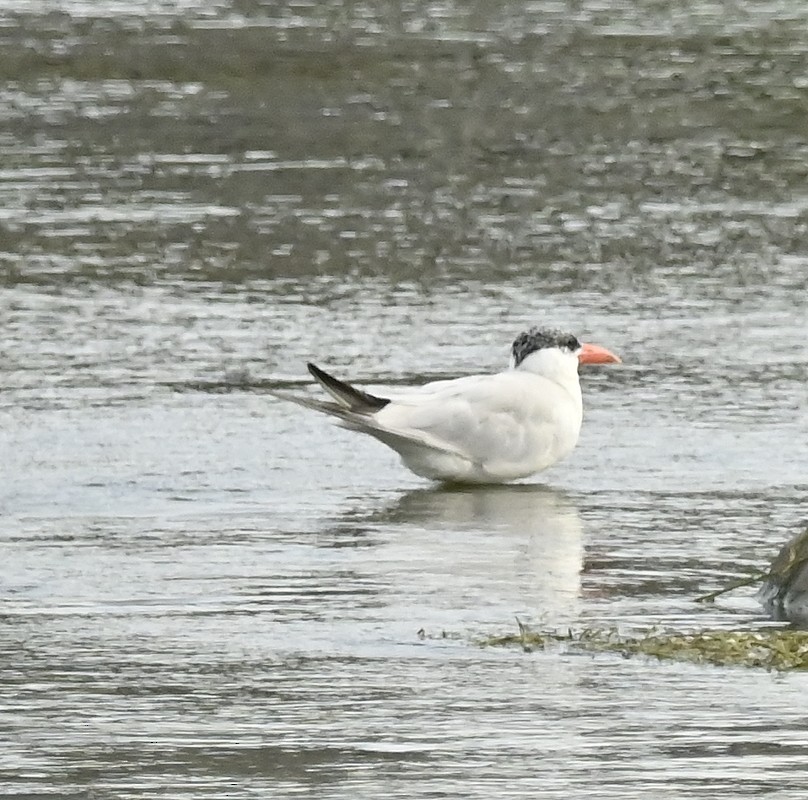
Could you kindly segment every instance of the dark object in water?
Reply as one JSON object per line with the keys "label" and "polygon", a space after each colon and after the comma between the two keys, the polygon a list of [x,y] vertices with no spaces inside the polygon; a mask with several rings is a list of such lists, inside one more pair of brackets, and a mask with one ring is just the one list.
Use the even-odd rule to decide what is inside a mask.
{"label": "dark object in water", "polygon": [[772,563],[769,571],[757,593],[758,599],[764,607],[775,619],[786,620],[802,627],[808,627],[808,525],[804,530],[797,534],[782,548]]}

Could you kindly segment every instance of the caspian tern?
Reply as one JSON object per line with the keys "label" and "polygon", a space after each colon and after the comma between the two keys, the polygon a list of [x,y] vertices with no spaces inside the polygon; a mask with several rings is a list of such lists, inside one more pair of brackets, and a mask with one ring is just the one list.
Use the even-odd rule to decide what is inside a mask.
{"label": "caspian tern", "polygon": [[582,397],[578,374],[578,364],[620,363],[620,359],[604,347],[581,342],[573,335],[545,327],[534,327],[518,336],[513,343],[509,368],[501,372],[431,382],[421,386],[386,392],[384,397],[363,391],[335,378],[312,363],[307,364],[310,373],[334,400],[320,401],[278,391],[272,394],[337,418],[339,426],[369,434],[398,452],[405,466],[417,475],[444,482],[489,484],[509,482],[545,470],[569,454],[578,441],[583,415]]}

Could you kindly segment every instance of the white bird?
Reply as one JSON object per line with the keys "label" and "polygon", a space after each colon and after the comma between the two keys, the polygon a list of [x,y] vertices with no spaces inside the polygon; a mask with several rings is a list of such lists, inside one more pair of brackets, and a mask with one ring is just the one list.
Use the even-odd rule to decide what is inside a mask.
{"label": "white bird", "polygon": [[510,367],[502,372],[431,382],[421,386],[386,392],[384,397],[370,394],[339,380],[309,362],[308,371],[332,397],[334,401],[321,401],[279,392],[272,394],[335,417],[341,427],[369,434],[398,452],[405,466],[417,475],[444,482],[489,484],[509,482],[545,470],[569,454],[578,441],[583,415],[582,397],[578,374],[578,364],[620,363],[620,358],[601,346],[581,342],[573,335],[545,327],[534,327],[518,336],[512,344]]}

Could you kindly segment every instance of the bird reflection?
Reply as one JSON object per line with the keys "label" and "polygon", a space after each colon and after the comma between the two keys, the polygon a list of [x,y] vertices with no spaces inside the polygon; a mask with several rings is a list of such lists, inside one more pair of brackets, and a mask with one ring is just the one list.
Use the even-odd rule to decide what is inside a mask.
{"label": "bird reflection", "polygon": [[392,504],[374,514],[374,523],[406,529],[396,532],[395,542],[401,558],[410,561],[410,570],[417,570],[423,591],[461,596],[470,601],[477,595],[480,603],[507,607],[543,624],[568,624],[577,619],[579,612],[583,550],[583,526],[577,508],[564,493],[542,485],[507,485],[469,488],[423,488],[402,495]]}

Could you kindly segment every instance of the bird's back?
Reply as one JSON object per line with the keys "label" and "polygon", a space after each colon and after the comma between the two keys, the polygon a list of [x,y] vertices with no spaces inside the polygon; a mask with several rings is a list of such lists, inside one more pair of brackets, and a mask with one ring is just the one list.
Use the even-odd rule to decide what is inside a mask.
{"label": "bird's back", "polygon": [[397,440],[385,442],[398,451],[407,466],[416,473],[430,478],[484,482],[515,479],[545,469],[569,453],[577,443],[582,417],[580,391],[571,391],[552,380],[529,372],[510,370],[504,372],[437,382],[389,397],[391,402],[373,415],[374,424],[382,431],[373,434],[385,441],[380,432],[396,433]]}

